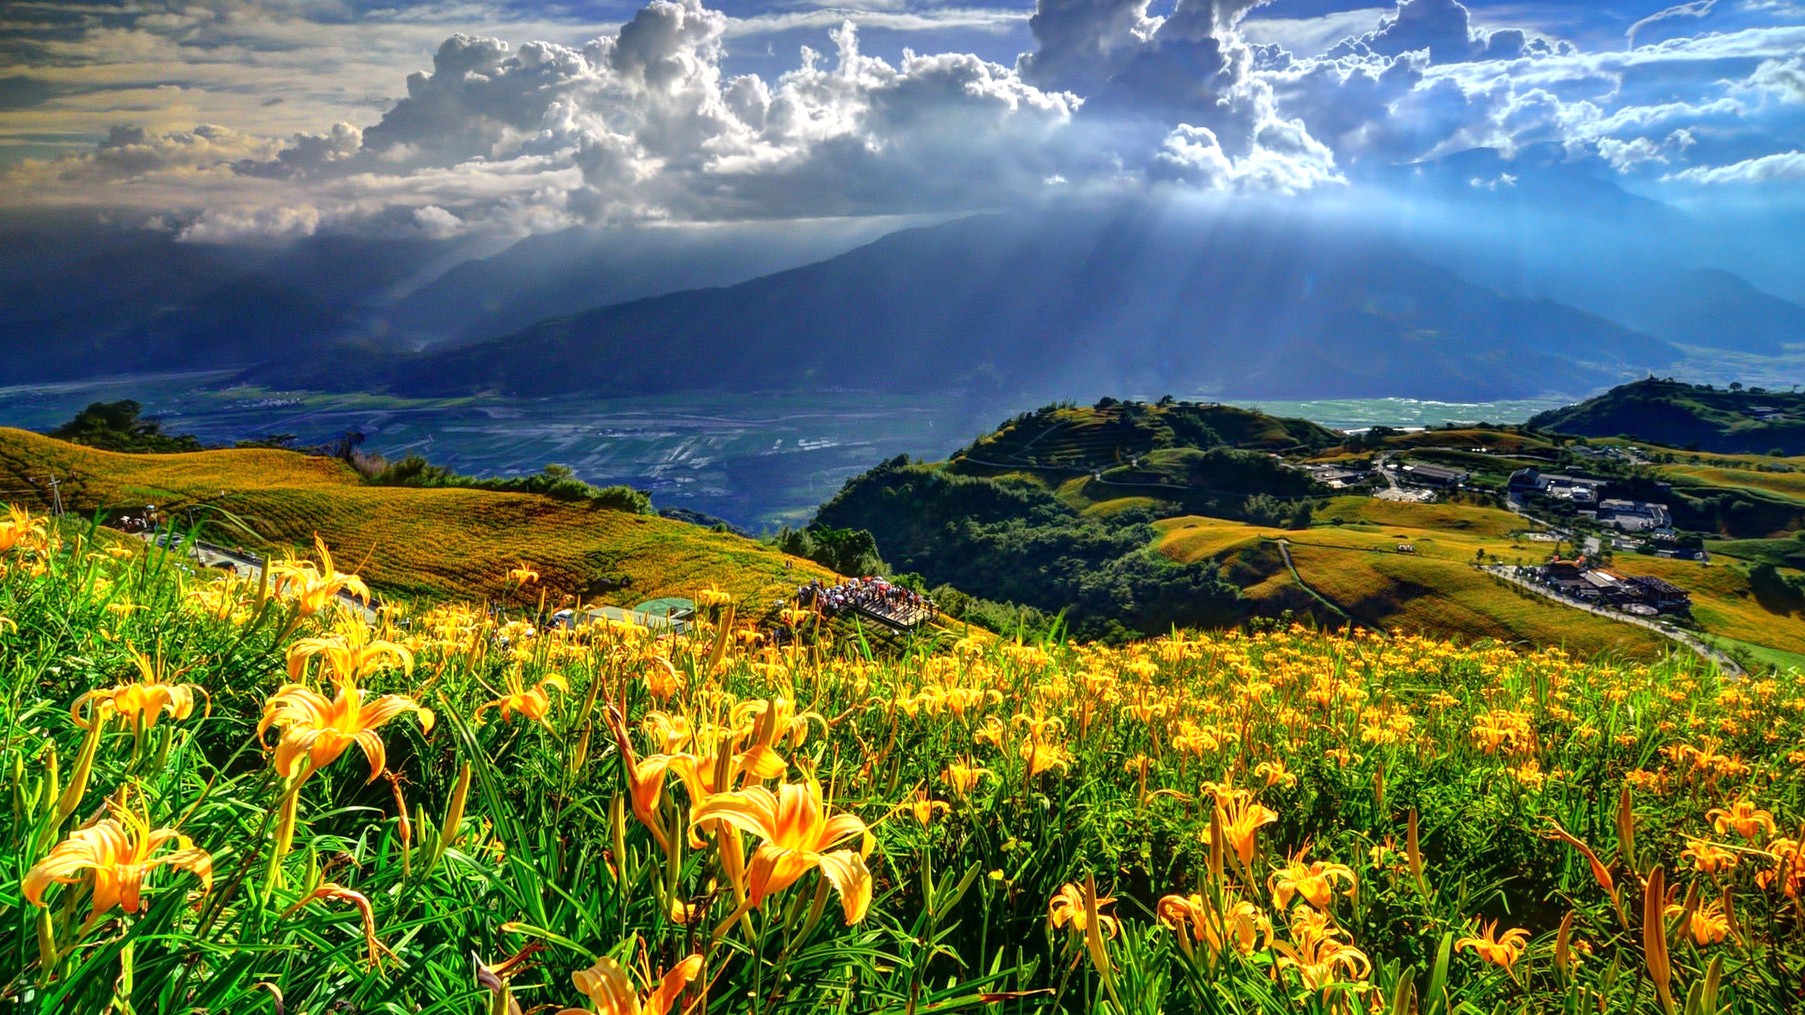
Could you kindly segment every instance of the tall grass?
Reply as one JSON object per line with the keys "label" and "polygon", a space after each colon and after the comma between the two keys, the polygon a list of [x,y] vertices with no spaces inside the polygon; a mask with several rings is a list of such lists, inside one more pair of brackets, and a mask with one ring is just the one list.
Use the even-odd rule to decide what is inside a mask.
{"label": "tall grass", "polygon": [[[191,574],[176,557],[15,516],[0,525],[0,713],[6,804],[0,810],[0,1004],[28,1012],[497,1012],[544,1010],[734,1012],[1238,1012],[1798,1011],[1805,952],[1799,861],[1804,696],[1795,677],[1737,683],[1684,658],[1643,665],[1415,639],[1331,638],[1307,632],[1189,634],[1118,647],[973,638],[874,660],[798,615],[779,650],[722,603],[690,639],[658,639],[631,627],[549,632],[471,604],[388,611],[369,626],[315,593],[345,576],[295,562],[262,588]],[[132,868],[69,864],[114,825],[127,846],[165,829],[137,907],[105,897]],[[329,712],[356,702],[361,743],[319,733],[306,709]]]}

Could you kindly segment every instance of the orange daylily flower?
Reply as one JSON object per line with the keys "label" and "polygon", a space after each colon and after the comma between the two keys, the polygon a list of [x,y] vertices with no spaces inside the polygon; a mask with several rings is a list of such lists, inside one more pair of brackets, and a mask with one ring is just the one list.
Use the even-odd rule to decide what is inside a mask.
{"label": "orange daylily flower", "polygon": [[701,971],[703,960],[700,955],[692,954],[680,962],[660,978],[657,986],[642,998],[625,969],[612,959],[603,957],[586,969],[578,971],[571,976],[575,987],[589,999],[590,1007],[586,1009],[566,1008],[557,1015],[664,1015],[681,992]]}
{"label": "orange daylily flower", "polygon": [[325,882],[291,906],[283,915],[288,916],[313,902],[340,901],[352,905],[360,914],[368,964],[373,968],[380,967],[382,954],[388,954],[392,957],[393,953],[379,941],[376,935],[373,908],[368,898],[359,892],[333,882]]}
{"label": "orange daylily flower", "polygon": [[1525,951],[1529,940],[1529,932],[1521,928],[1508,929],[1501,937],[1497,933],[1497,921],[1493,920],[1482,927],[1481,936],[1460,938],[1455,945],[1455,950],[1471,949],[1484,960],[1509,972]]}
{"label": "orange daylily flower", "polygon": [[1288,910],[1292,898],[1300,896],[1318,910],[1327,910],[1332,905],[1335,881],[1345,882],[1345,894],[1352,895],[1357,885],[1357,879],[1351,868],[1341,864],[1322,861],[1304,862],[1307,845],[1270,875],[1267,882],[1275,907]]}
{"label": "orange daylily flower", "polygon": [[[212,857],[206,850],[198,849],[188,837],[170,828],[151,829],[147,815],[130,811],[120,804],[110,804],[111,815],[74,831],[28,871],[21,886],[24,896],[32,905],[45,906],[43,894],[51,883],[74,884],[86,879],[91,881],[91,921],[118,906],[130,915],[143,909],[142,891],[148,875],[159,866],[190,871],[201,880],[203,891],[211,889]],[[168,844],[175,849],[157,855]]]}
{"label": "orange daylily flower", "polygon": [[1192,941],[1206,944],[1212,952],[1220,952],[1231,944],[1240,954],[1250,955],[1259,947],[1270,947],[1273,935],[1271,920],[1256,906],[1246,899],[1225,897],[1222,911],[1218,914],[1210,901],[1197,894],[1186,896],[1173,894],[1160,897],[1155,908],[1160,923],[1177,933],[1181,947],[1189,954]]}
{"label": "orange daylily flower", "polygon": [[287,779],[300,771],[303,778],[336,760],[354,742],[369,760],[371,771],[369,781],[374,781],[386,767],[386,748],[376,729],[407,711],[418,714],[423,732],[432,729],[434,713],[407,696],[383,694],[372,699],[351,680],[336,680],[337,695],[332,699],[299,684],[287,684],[268,700],[256,732],[260,741],[272,725],[283,731],[275,750],[274,764],[277,773]]}
{"label": "orange daylily flower", "polygon": [[861,819],[849,813],[829,814],[818,783],[812,777],[804,782],[781,785],[775,794],[762,786],[717,794],[692,810],[691,827],[717,822],[762,838],[746,874],[751,906],[760,907],[768,897],[790,886],[811,868],[818,868],[839,894],[848,926],[863,919],[872,898],[873,884],[862,850],[832,848],[853,837],[869,837],[869,830]]}
{"label": "orange daylily flower", "polygon": [[1747,839],[1754,838],[1758,832],[1764,831],[1769,835],[1775,834],[1776,826],[1771,812],[1755,807],[1752,802],[1742,799],[1733,803],[1730,808],[1714,808],[1707,813],[1707,819],[1711,821],[1716,832],[1721,835],[1733,830],[1741,837]]}
{"label": "orange daylily flower", "polygon": [[1276,812],[1253,801],[1251,792],[1225,787],[1215,787],[1216,813],[1225,840],[1232,846],[1244,867],[1252,867],[1256,842],[1255,837],[1259,828],[1279,820]]}

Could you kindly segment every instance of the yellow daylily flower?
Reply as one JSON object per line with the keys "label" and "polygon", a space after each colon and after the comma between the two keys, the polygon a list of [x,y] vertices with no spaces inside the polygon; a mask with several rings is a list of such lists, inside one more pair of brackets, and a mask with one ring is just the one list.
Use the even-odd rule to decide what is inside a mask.
{"label": "yellow daylily flower", "polygon": [[989,769],[973,766],[958,762],[950,762],[943,773],[942,778],[956,795],[963,797],[967,796],[976,789],[984,776],[993,774]]}
{"label": "yellow daylily flower", "polygon": [[29,512],[15,505],[8,505],[6,518],[0,518],[0,554],[8,553],[17,548],[30,549],[42,547],[48,540],[48,524],[46,518],[31,516]]}
{"label": "yellow daylily flower", "polygon": [[316,533],[315,546],[321,563],[291,559],[270,564],[268,570],[278,596],[296,600],[301,617],[312,616],[332,604],[341,592],[350,594],[367,605],[371,597],[370,589],[357,575],[336,572],[330,553],[323,541]]}
{"label": "yellow daylily flower", "polygon": [[642,998],[625,969],[612,959],[603,957],[586,969],[577,971],[572,977],[574,986],[589,999],[590,1007],[586,1009],[566,1008],[557,1015],[664,1015],[685,986],[701,972],[703,960],[699,954],[692,954],[680,962],[660,978],[657,986]]}
{"label": "yellow daylily flower", "polygon": [[[172,683],[170,679],[184,671],[169,674],[160,647],[154,659],[141,653],[128,643],[128,654],[139,675],[139,680],[84,693],[71,705],[70,716],[77,726],[86,729],[94,722],[104,722],[115,714],[132,723],[141,722],[145,729],[153,727],[165,710],[173,720],[184,720],[192,714],[196,692],[206,697],[206,691],[197,685]],[[89,706],[84,718],[83,705]]]}
{"label": "yellow daylily flower", "polygon": [[518,566],[507,571],[507,580],[511,583],[521,585],[536,583],[540,580],[540,573],[523,562]]}
{"label": "yellow daylily flower", "polygon": [[[386,749],[377,729],[406,711],[418,714],[423,731],[431,730],[435,714],[409,697],[387,693],[371,699],[352,680],[336,680],[337,695],[332,699],[299,684],[287,684],[268,700],[256,732],[260,740],[272,725],[283,731],[275,750],[274,763],[277,773],[287,779],[300,771],[303,778],[336,760],[353,742],[361,749],[371,765],[370,781],[374,781],[386,767]],[[308,761],[305,769],[300,768],[303,757]]]}
{"label": "yellow daylily flower", "polygon": [[340,624],[334,635],[298,639],[289,646],[286,655],[288,673],[291,681],[303,680],[309,661],[318,659],[322,675],[334,681],[357,682],[389,665],[399,666],[405,675],[413,673],[414,661],[411,651],[398,644],[384,640],[374,640],[371,629],[359,619]]}
{"label": "yellow daylily flower", "polygon": [[870,836],[865,822],[850,813],[829,814],[818,783],[811,778],[803,782],[782,785],[775,794],[762,786],[718,794],[692,810],[691,828],[716,821],[761,838],[747,873],[747,885],[754,908],[796,881],[811,868],[818,868],[840,896],[847,925],[861,921],[869,906],[874,886],[861,850],[832,848],[852,838]]}
{"label": "yellow daylily flower", "polygon": [[[43,894],[51,883],[72,884],[91,880],[91,920],[118,906],[131,915],[143,909],[142,889],[150,873],[159,866],[190,871],[201,880],[203,891],[211,889],[212,857],[206,850],[198,849],[188,837],[170,828],[150,829],[148,817],[113,803],[110,816],[74,831],[27,872],[22,884],[23,895],[32,905],[45,906]],[[174,848],[158,856],[159,851],[172,844]]]}
{"label": "yellow daylily flower", "polygon": [[530,720],[544,722],[551,708],[550,691],[554,690],[567,694],[569,689],[565,678],[556,674],[548,675],[532,688],[525,688],[522,678],[516,673],[509,676],[506,681],[506,693],[496,699],[480,704],[473,716],[479,721],[484,711],[494,708],[499,710],[504,721],[517,711]]}

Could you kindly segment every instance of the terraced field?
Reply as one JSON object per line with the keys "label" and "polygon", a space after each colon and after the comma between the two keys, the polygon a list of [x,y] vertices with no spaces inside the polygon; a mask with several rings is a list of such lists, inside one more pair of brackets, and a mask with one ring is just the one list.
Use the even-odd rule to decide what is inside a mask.
{"label": "terraced field", "polygon": [[809,577],[829,574],[806,560],[787,557],[746,539],[652,516],[635,515],[532,495],[456,489],[370,487],[339,461],[278,451],[233,450],[154,456],[101,452],[17,430],[0,429],[0,489],[29,490],[54,471],[69,511],[83,513],[157,505],[167,516],[181,518],[190,507],[210,523],[213,537],[259,552],[282,552],[307,546],[318,532],[346,564],[355,565],[372,584],[399,593],[434,597],[509,594],[505,573],[523,561],[540,572],[552,594],[577,593],[598,601],[629,603],[666,595],[687,596],[712,583],[750,602],[767,603]]}

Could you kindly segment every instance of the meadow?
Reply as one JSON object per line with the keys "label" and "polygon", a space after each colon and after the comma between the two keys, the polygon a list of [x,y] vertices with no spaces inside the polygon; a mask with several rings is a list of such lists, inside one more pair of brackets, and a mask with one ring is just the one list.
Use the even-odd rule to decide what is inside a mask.
{"label": "meadow", "polygon": [[445,598],[480,595],[502,600],[521,591],[507,585],[506,572],[528,560],[549,587],[583,592],[585,600],[626,605],[668,595],[683,596],[711,582],[740,598],[768,603],[792,592],[797,584],[829,573],[808,561],[785,556],[748,539],[684,523],[529,494],[467,489],[371,486],[340,460],[277,450],[244,449],[158,455],[109,453],[23,431],[0,428],[0,489],[24,489],[52,474],[60,477],[62,499],[71,513],[133,512],[154,503],[168,519],[205,523],[208,538],[260,554],[281,554],[308,547],[316,534],[387,593]]}
{"label": "meadow", "polygon": [[266,587],[188,572],[174,555],[12,510],[0,524],[0,759],[9,805],[0,811],[0,1005],[26,1012],[630,1012],[1396,1012],[1796,1012],[1805,968],[1805,693],[1796,674],[1733,681],[1687,657],[1641,662],[1409,637],[1329,636],[1297,628],[1168,636],[1118,647],[947,634],[881,659],[853,649],[800,611],[757,629],[727,591],[696,589],[709,620],[680,641],[621,625],[562,631],[474,602],[387,606],[371,624],[336,607],[335,592],[362,587],[323,555],[278,562]]}

